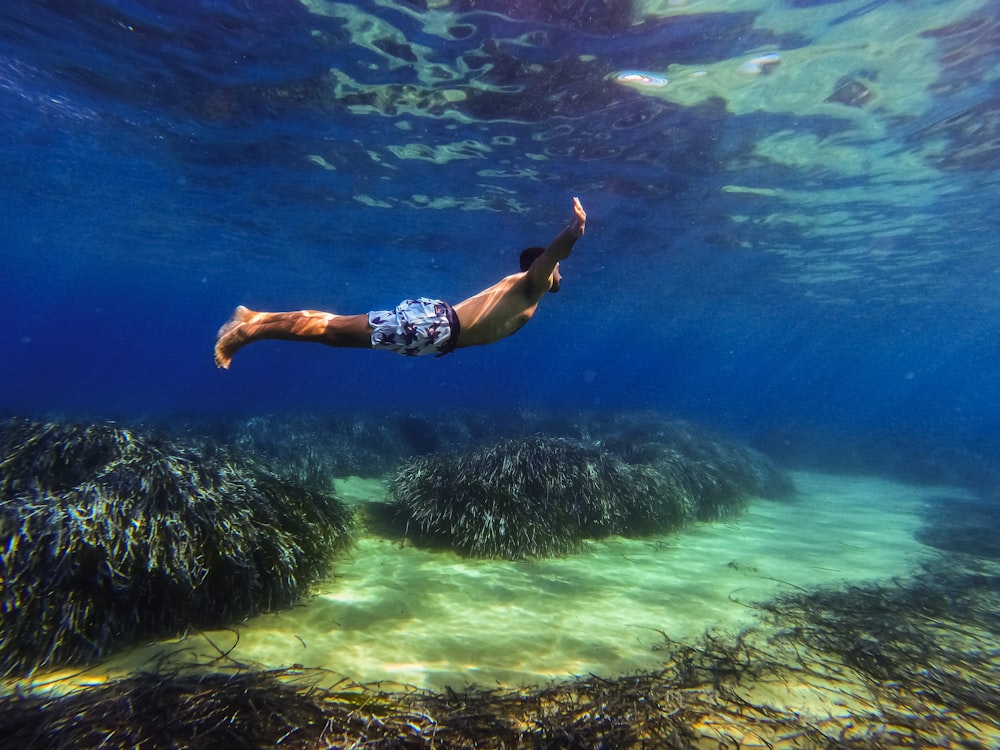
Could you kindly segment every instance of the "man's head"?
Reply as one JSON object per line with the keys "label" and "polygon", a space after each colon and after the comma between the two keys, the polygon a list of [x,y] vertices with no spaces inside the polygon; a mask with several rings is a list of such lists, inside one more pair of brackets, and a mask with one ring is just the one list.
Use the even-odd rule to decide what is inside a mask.
{"label": "man's head", "polygon": [[[519,258],[520,266],[520,270],[524,272],[528,271],[536,259],[545,252],[545,248],[541,247],[530,247],[522,251]],[[558,262],[551,276],[552,282],[549,292],[558,292],[561,284],[561,277]]]}
{"label": "man's head", "polygon": [[520,270],[525,273],[531,266],[536,259],[544,253],[545,248],[539,247],[530,247],[523,250],[520,255]]}

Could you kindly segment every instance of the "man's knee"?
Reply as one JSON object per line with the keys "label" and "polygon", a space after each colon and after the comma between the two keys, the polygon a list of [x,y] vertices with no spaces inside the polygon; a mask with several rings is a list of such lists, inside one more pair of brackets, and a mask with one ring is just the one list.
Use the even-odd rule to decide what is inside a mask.
{"label": "man's knee", "polygon": [[372,329],[368,322],[367,315],[351,315],[349,316],[336,316],[327,323],[325,341],[333,346],[357,348],[371,348],[371,341]]}

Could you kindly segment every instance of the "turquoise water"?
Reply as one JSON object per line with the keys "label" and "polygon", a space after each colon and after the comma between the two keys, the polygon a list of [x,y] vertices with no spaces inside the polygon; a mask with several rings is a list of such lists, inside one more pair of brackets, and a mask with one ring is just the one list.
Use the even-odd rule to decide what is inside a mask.
{"label": "turquoise water", "polygon": [[[753,619],[736,592],[763,599],[785,589],[898,577],[944,550],[996,558],[992,534],[1000,475],[1000,318],[996,206],[1000,201],[1000,2],[988,1],[530,0],[27,0],[0,4],[0,416],[154,422],[189,435],[222,419],[244,419],[293,456],[309,436],[291,434],[298,415],[354,421],[356,441],[332,476],[355,506],[383,498],[394,461],[412,453],[465,448],[486,438],[491,417],[434,422],[443,413],[502,415],[505,429],[537,415],[653,413],[686,420],[760,449],[799,474],[798,506],[753,498],[745,516],[658,541],[607,539],[577,556],[542,562],[470,561],[365,536],[305,606],[250,620],[237,658],[271,667],[301,662],[358,680],[390,680],[437,688],[465,680],[514,686],[594,671],[610,675],[651,667],[660,629],[685,640],[715,628],[737,631]],[[421,295],[457,303],[515,271],[521,248],[548,243],[569,219],[574,195],[588,212],[587,232],[561,266],[563,285],[516,336],[437,359],[267,340],[238,352],[230,371],[217,370],[211,358],[216,331],[236,307],[366,313]],[[97,672],[128,670],[176,645],[168,641],[123,654]],[[180,648],[211,655],[195,634]],[[414,433],[436,423],[433,446]],[[671,560],[685,571],[674,579],[662,572]]]}
{"label": "turquoise water", "polygon": [[[996,330],[997,66],[995,4],[979,2],[862,3],[570,2],[545,10],[520,2],[382,2],[309,4],[276,2],[11,2],[0,11],[0,70],[4,284],[0,322],[0,408],[10,412],[129,416],[154,414],[544,405],[602,409],[653,408],[756,436],[793,427],[858,438],[899,435],[940,444],[996,442],[998,361],[992,341]],[[590,215],[588,234],[563,266],[565,284],[515,338],[431,362],[270,342],[248,349],[229,373],[215,372],[209,355],[215,331],[238,303],[261,309],[315,308],[350,313],[390,307],[406,296],[433,296],[456,302],[514,271],[520,248],[549,241],[568,219],[572,195],[580,195]],[[665,87],[625,80],[629,71],[669,80]],[[439,395],[425,397],[428,382],[443,384]]]}

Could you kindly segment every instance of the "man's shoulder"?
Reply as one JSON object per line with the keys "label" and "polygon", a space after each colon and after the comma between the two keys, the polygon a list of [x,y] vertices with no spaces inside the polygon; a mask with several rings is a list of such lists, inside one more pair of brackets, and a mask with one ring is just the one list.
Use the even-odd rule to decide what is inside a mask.
{"label": "man's shoulder", "polygon": [[505,277],[487,289],[483,292],[509,292],[515,290],[518,286],[526,283],[527,277],[527,272],[520,272]]}
{"label": "man's shoulder", "polygon": [[485,288],[466,300],[458,304],[462,306],[469,304],[487,304],[495,305],[500,299],[515,295],[529,295],[530,291],[528,287],[527,276],[526,272],[520,272],[505,277],[489,287]]}
{"label": "man's shoulder", "polygon": [[[536,298],[541,296],[535,288],[532,282],[532,278],[529,272],[520,272],[506,277],[494,286],[503,288],[503,293],[507,295],[514,295],[523,296],[529,298]],[[540,292],[544,293],[545,289]]]}

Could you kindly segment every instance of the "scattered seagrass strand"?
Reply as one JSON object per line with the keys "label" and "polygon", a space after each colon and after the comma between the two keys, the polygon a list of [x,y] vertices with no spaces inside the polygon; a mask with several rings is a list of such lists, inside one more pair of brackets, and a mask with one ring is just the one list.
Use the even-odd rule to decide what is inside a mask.
{"label": "scattered seagrass strand", "polygon": [[[758,605],[763,621],[735,635],[711,631],[689,643],[665,640],[656,646],[663,667],[650,672],[608,678],[592,675],[519,690],[468,688],[438,693],[412,688],[387,692],[382,684],[360,685],[343,680],[327,688],[329,676],[315,670],[215,672],[196,667],[174,672],[142,673],[57,695],[45,688],[0,696],[0,737],[25,750],[52,747],[257,747],[457,750],[461,748],[662,748],[723,747],[836,748],[995,747],[1000,736],[999,661],[995,653],[1000,627],[996,566],[975,566],[947,560],[915,575],[888,583],[792,593]],[[814,698],[801,701],[803,688]]]}

